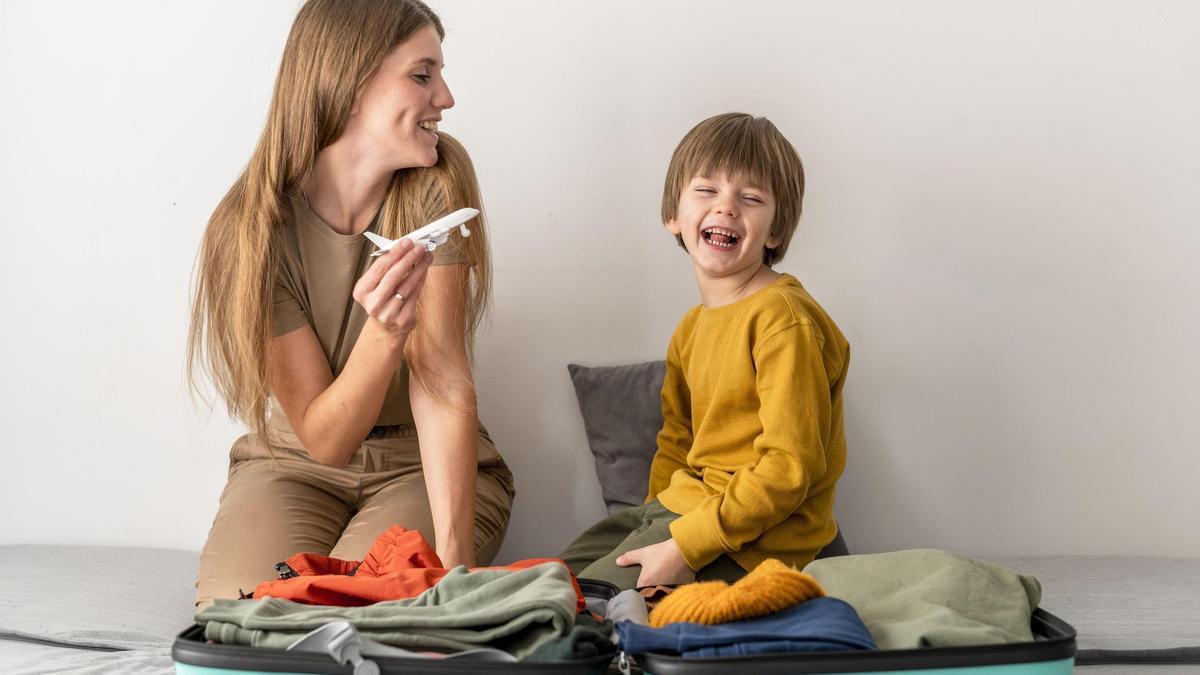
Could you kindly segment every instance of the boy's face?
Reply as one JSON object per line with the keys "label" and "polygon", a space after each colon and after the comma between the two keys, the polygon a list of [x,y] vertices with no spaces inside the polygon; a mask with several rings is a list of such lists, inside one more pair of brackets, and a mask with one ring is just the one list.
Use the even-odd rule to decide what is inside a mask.
{"label": "boy's face", "polygon": [[775,216],[775,200],[767,189],[751,184],[745,176],[720,174],[710,177],[696,176],[682,189],[675,219],[664,224],[672,234],[680,235],[698,273],[713,278],[734,275],[762,266],[764,247],[775,248],[779,243],[768,236]]}

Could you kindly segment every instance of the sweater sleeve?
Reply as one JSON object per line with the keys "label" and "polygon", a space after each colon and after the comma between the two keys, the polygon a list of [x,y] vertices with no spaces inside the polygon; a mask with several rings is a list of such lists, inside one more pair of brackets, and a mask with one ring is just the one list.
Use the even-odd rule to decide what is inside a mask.
{"label": "sweater sleeve", "polygon": [[757,460],[734,471],[724,491],[703,500],[695,509],[674,521],[669,528],[690,568],[698,570],[725,553],[737,551],[794,513],[807,498],[809,487],[824,474],[832,420],[830,382],[826,374],[820,337],[809,323],[800,322],[780,330],[757,345],[753,353],[762,430],[753,443]]}
{"label": "sweater sleeve", "polygon": [[691,418],[690,392],[683,374],[681,361],[676,343],[672,338],[667,355],[665,375],[661,398],[664,423],[657,437],[657,449],[651,464],[647,502],[653,500],[660,492],[668,487],[675,471],[687,468],[686,457],[691,448],[693,440]]}

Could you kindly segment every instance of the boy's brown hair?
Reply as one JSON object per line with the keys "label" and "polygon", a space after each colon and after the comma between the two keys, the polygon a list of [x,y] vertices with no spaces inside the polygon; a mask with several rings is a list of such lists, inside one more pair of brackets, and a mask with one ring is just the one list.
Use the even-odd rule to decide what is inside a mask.
{"label": "boy's brown hair", "polygon": [[[743,113],[726,113],[709,118],[699,123],[686,134],[675,150],[669,165],[665,181],[662,204],[663,223],[676,219],[681,191],[692,178],[723,173],[727,175],[744,174],[750,182],[770,192],[776,203],[775,213],[768,238],[780,242],[774,249],[764,247],[763,261],[768,267],[782,258],[796,229],[801,212],[804,184],[804,173],[800,158],[794,147],[768,119]],[[676,235],[677,243],[686,250],[681,236]]]}

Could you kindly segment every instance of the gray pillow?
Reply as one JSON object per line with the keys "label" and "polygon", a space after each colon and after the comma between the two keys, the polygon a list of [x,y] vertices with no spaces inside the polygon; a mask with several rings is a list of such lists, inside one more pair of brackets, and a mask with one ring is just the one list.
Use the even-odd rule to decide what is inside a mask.
{"label": "gray pillow", "polygon": [[642,504],[647,494],[650,464],[657,447],[657,435],[662,426],[661,391],[665,373],[665,361],[659,361],[604,367],[587,367],[569,363],[568,369],[574,385],[590,449],[594,456],[597,474],[609,513],[628,507]]}

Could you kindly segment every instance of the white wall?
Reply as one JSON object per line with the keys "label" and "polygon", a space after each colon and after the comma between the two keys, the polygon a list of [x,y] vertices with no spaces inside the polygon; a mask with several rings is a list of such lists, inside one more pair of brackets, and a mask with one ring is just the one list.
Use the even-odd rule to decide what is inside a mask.
{"label": "white wall", "polygon": [[[837,509],[858,552],[928,545],[975,553],[1093,553],[1200,556],[1197,510],[1200,299],[1200,131],[1200,5],[1184,2],[910,2],[904,3],[544,2],[434,1],[447,26],[447,77],[459,101],[442,126],[465,141],[477,163],[493,228],[496,277],[494,322],[478,348],[482,415],[517,475],[519,495],[503,559],[552,554],[604,511],[565,365],[660,359],[675,322],[698,298],[686,258],[656,223],[662,179],[671,149],[692,123],[734,109],[767,115],[795,142],[807,166],[808,190],[800,232],[780,269],[798,275],[838,321],[854,347],[845,410],[851,457]],[[0,392],[0,542],[78,542],[200,548],[216,505],[236,426],[193,409],[181,383],[189,275],[205,219],[247,158],[259,132],[295,2],[6,2],[0,4],[0,350],[7,357]]]}

